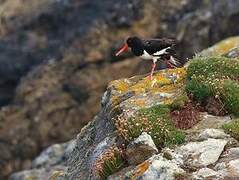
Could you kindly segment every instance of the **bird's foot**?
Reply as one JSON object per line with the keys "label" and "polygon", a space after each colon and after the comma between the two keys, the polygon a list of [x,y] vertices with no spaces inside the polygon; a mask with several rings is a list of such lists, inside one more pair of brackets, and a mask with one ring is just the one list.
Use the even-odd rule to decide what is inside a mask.
{"label": "bird's foot", "polygon": [[151,75],[149,75],[146,77],[150,80],[153,80],[153,75],[149,74]]}

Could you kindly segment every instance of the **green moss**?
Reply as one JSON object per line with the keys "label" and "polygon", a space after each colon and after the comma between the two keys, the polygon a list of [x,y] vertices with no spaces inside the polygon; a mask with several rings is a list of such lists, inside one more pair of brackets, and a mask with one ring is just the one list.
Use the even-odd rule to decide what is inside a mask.
{"label": "green moss", "polygon": [[154,141],[154,142],[158,148],[161,148],[165,146],[170,146],[184,142],[185,137],[184,133],[177,129],[175,127],[172,122],[170,118],[170,110],[169,106],[163,105],[157,105],[159,106],[154,106],[150,108],[144,109],[142,109],[135,113],[135,115],[126,120],[122,119],[116,121],[117,125],[116,125],[119,133],[123,138],[129,141],[134,140],[132,139],[136,138],[142,134],[142,132],[146,132],[151,136]]}
{"label": "green moss", "polygon": [[187,92],[191,94],[201,103],[206,102],[209,97],[214,97],[219,99],[225,107],[228,112],[239,116],[239,60],[235,59],[231,59],[223,57],[215,57],[205,58],[195,57],[189,66],[187,75],[188,77],[188,81],[186,87]]}
{"label": "green moss", "polygon": [[239,83],[234,81],[227,80],[226,82],[225,80],[224,86],[223,99],[225,103],[225,105],[229,112],[235,114],[237,116],[239,116]]}
{"label": "green moss", "polygon": [[173,110],[180,110],[183,106],[184,108],[185,104],[189,101],[189,99],[186,93],[183,93],[183,94],[176,97],[170,106],[170,109]]}
{"label": "green moss", "polygon": [[235,120],[232,122],[228,123],[224,125],[223,124],[223,129],[233,137],[238,140],[239,140],[239,120]]}

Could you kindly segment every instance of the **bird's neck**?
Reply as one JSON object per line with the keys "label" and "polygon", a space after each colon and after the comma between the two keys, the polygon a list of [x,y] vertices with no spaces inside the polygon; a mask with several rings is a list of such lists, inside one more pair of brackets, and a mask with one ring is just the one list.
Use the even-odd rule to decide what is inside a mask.
{"label": "bird's neck", "polygon": [[132,53],[136,56],[140,56],[143,55],[144,51],[145,50],[141,47],[132,47],[131,49]]}

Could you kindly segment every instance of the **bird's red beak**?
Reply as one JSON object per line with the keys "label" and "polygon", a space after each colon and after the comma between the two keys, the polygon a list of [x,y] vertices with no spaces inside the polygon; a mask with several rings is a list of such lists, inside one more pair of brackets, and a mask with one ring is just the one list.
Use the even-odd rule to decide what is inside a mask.
{"label": "bird's red beak", "polygon": [[118,56],[122,53],[128,50],[128,46],[125,42],[125,45],[114,55]]}

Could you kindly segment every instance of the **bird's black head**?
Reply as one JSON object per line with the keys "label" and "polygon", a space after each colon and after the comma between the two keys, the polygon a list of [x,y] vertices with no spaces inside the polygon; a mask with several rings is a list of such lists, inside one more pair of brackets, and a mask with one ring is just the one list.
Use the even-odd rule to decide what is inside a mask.
{"label": "bird's black head", "polygon": [[143,47],[143,43],[141,39],[137,37],[129,37],[126,42],[126,44],[130,47],[133,54],[137,56],[141,56],[142,55],[144,50]]}
{"label": "bird's black head", "polygon": [[116,56],[117,56],[124,52],[128,50],[128,48],[131,48],[131,52],[132,51],[134,55],[138,56],[142,55],[144,50],[143,47],[143,43],[140,38],[136,37],[129,37],[126,41],[126,42],[123,47],[119,50],[117,51]]}
{"label": "bird's black head", "polygon": [[136,37],[129,37],[126,41],[127,45],[132,48],[133,47],[138,47],[142,46],[142,42],[140,38]]}

